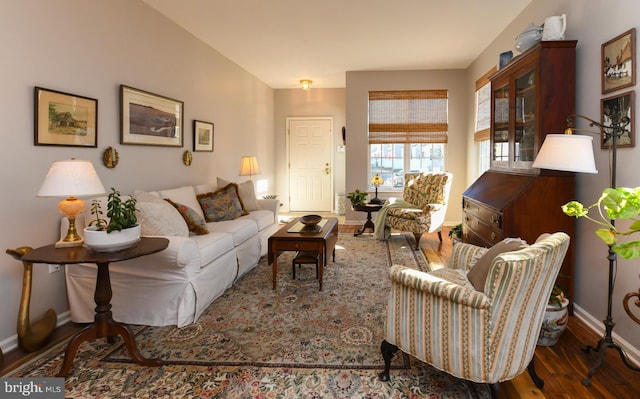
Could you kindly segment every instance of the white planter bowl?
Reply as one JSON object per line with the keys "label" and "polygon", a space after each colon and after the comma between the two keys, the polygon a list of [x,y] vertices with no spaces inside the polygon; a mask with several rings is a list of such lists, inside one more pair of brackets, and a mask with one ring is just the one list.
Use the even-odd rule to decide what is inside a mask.
{"label": "white planter bowl", "polygon": [[98,252],[114,252],[131,247],[137,243],[140,239],[140,224],[134,227],[120,231],[113,231],[109,233],[99,230],[94,226],[88,227],[84,229],[84,245],[93,251]]}
{"label": "white planter bowl", "polygon": [[568,323],[568,311],[567,307],[569,303],[568,299],[564,298],[562,301],[562,306],[560,307],[548,305],[546,308],[545,314],[537,343],[537,345],[544,346],[550,346],[555,345],[566,328]]}

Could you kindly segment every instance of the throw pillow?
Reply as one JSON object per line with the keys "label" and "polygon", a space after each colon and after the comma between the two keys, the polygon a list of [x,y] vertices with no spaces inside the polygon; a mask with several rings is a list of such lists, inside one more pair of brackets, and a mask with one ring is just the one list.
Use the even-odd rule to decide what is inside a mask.
{"label": "throw pillow", "polygon": [[208,234],[209,232],[206,226],[206,223],[198,213],[191,208],[185,205],[178,203],[174,202],[168,198],[163,199],[173,206],[180,214],[183,218],[187,225],[189,231],[194,233],[197,235],[201,235]]}
{"label": "throw pillow", "polygon": [[238,194],[238,186],[234,182],[229,184],[213,192],[199,195],[197,197],[207,222],[213,222],[227,220],[231,220],[247,214],[243,207]]}
{"label": "throw pillow", "polygon": [[473,267],[468,272],[467,277],[477,291],[484,292],[484,289],[489,270],[495,257],[505,252],[509,252],[518,250],[527,247],[526,242],[518,238],[507,238],[502,241],[497,243],[481,256]]}
{"label": "throw pillow", "polygon": [[[237,183],[238,187],[238,193],[244,207],[245,211],[249,212],[254,211],[260,209],[258,205],[253,182],[250,180],[241,183]],[[223,187],[227,185],[232,182],[223,179],[219,177],[217,179],[217,187]]]}
{"label": "throw pillow", "polygon": [[133,194],[137,201],[136,208],[136,216],[141,228],[141,236],[181,236],[186,237],[190,234],[188,228],[184,220],[176,209],[164,201],[156,197],[151,197],[144,194],[137,195]]}

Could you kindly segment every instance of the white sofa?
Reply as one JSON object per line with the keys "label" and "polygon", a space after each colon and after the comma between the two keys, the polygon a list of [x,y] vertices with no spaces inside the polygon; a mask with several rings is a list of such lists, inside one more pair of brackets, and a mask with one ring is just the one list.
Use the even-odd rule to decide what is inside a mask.
{"label": "white sofa", "polygon": [[[187,186],[147,193],[136,190],[132,195],[137,199],[138,217],[143,236],[164,236],[170,240],[168,248],[158,253],[126,261],[112,263],[109,268],[113,296],[111,301],[114,320],[127,323],[157,326],[174,325],[181,327],[194,322],[210,304],[237,280],[256,266],[261,256],[266,255],[268,238],[278,230],[278,212],[280,205],[278,200],[256,199],[253,188],[244,183],[239,185],[239,195],[249,214],[230,220],[205,223],[209,234],[197,235],[187,230],[188,225],[175,207],[162,199],[169,198],[174,202],[185,205],[204,217],[203,211],[196,198],[197,194],[216,191],[214,185]],[[94,292],[97,267],[93,264],[78,264],[65,266],[67,291],[72,321],[81,323],[92,322],[94,317]],[[76,220],[78,231],[82,231],[86,220],[93,218],[90,214],[90,200],[85,214]]]}

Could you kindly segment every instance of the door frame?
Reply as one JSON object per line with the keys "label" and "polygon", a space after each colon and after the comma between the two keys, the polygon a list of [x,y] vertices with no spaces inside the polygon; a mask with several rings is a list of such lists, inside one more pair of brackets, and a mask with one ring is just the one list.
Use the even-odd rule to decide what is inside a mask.
{"label": "door frame", "polygon": [[331,170],[330,175],[330,199],[331,197],[330,209],[332,213],[336,212],[334,199],[335,195],[334,190],[335,191],[334,165],[335,161],[334,159],[335,155],[333,147],[334,147],[334,124],[333,117],[329,116],[319,116],[315,117],[311,116],[309,117],[286,117],[286,157],[285,161],[287,178],[286,183],[286,197],[287,199],[285,212],[290,212],[290,186],[291,182],[290,163],[290,122],[293,121],[316,120],[324,120],[330,122],[330,166]]}

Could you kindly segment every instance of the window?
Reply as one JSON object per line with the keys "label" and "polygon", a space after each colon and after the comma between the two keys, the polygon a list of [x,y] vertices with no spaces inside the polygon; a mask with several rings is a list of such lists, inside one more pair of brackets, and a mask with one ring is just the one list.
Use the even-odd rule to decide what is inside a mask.
{"label": "window", "polygon": [[494,67],[480,78],[476,83],[476,118],[474,140],[477,144],[478,156],[478,176],[490,168],[490,128],[491,106],[491,85],[488,77],[496,71],[496,67]]}
{"label": "window", "polygon": [[405,173],[430,171],[437,172],[444,171],[444,158],[448,129],[448,90],[406,90],[404,91],[369,91],[369,145],[370,151],[369,182],[377,173],[383,180],[382,189],[388,191],[403,191]]}

